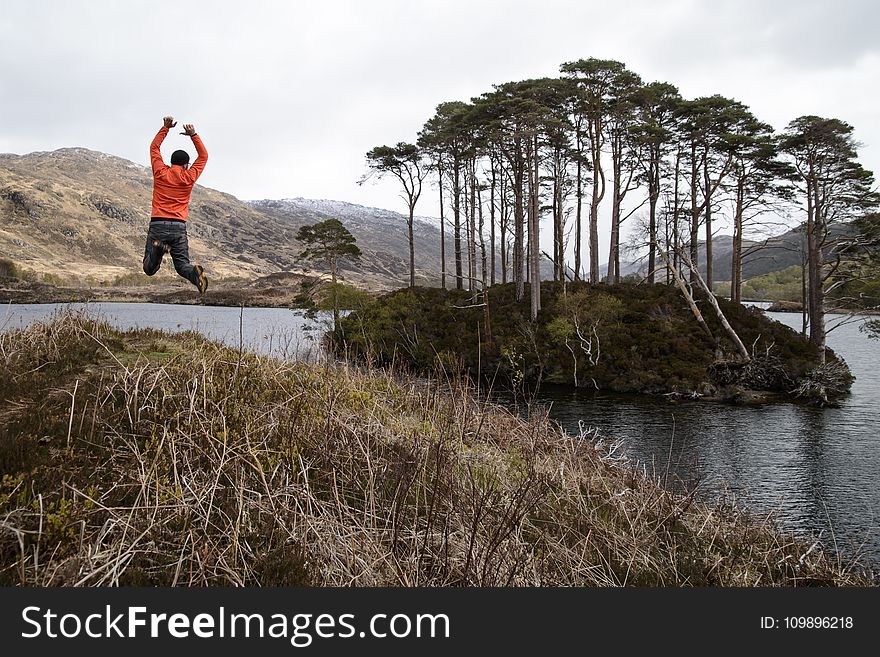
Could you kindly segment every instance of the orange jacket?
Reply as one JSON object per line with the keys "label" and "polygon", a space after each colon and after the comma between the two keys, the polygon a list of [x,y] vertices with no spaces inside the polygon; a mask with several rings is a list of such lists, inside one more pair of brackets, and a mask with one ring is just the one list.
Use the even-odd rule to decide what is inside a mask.
{"label": "orange jacket", "polygon": [[179,165],[166,166],[161,156],[160,147],[168,132],[168,128],[162,127],[150,144],[150,154],[154,181],[151,216],[187,221],[188,213],[188,206],[193,186],[206,166],[208,154],[199,136],[193,134],[192,139],[198,155],[197,159],[187,168]]}

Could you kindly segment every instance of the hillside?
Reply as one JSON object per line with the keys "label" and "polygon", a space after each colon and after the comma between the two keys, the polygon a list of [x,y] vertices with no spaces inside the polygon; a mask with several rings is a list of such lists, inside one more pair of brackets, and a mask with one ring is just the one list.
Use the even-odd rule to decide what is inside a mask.
{"label": "hillside", "polygon": [[[298,226],[334,218],[339,219],[357,239],[358,245],[367,255],[362,258],[362,264],[342,263],[343,272],[357,272],[365,270],[397,286],[409,284],[409,250],[406,217],[399,213],[340,201],[293,198],[294,199],[249,201],[248,206],[277,221]],[[430,285],[440,285],[440,269],[439,228],[431,223],[429,219],[416,217],[414,224],[414,242],[417,282]]]}
{"label": "hillside", "polygon": [[[68,148],[24,155],[0,154],[0,254],[22,269],[52,276],[61,282],[108,282],[140,271],[153,182],[148,168],[121,158],[81,148]],[[342,268],[349,281],[387,290],[408,282],[405,217],[396,213],[336,202],[303,200],[244,202],[229,194],[197,185],[191,195],[189,232],[192,260],[209,263],[209,270],[218,278],[239,277],[247,279],[283,271],[306,272],[296,258],[300,248],[294,237],[300,226],[333,216],[348,224],[364,254],[360,263]],[[417,223],[417,265],[422,283],[434,280],[439,269],[439,254],[432,259],[432,245],[439,245],[439,230],[426,222]]]}
{"label": "hillside", "polygon": [[[802,249],[803,231],[801,227],[796,227],[781,234],[760,241],[743,239],[743,276],[745,280],[784,270],[795,265],[802,265]],[[731,235],[719,234],[714,237],[712,245],[713,251],[713,272],[715,281],[731,281],[731,257],[733,249],[733,239]],[[637,261],[621,262],[621,275],[635,274],[644,275],[647,262],[643,260]],[[830,229],[830,239],[835,239],[839,236],[848,234],[851,229],[847,224],[835,224]],[[698,249],[699,267],[702,273],[706,273],[706,252],[705,241],[700,241]],[[600,273],[607,272],[607,262],[600,265]]]}
{"label": "hillside", "polygon": [[[761,242],[744,240],[743,247],[743,276],[745,280],[784,270],[795,265],[800,266],[803,260],[804,238],[803,228],[799,226]],[[716,280],[731,280],[732,237],[724,235],[718,235],[713,242],[713,268]],[[834,240],[843,235],[848,235],[852,230],[847,224],[835,224],[830,227],[829,240]],[[701,261],[705,263],[705,246],[701,245]],[[705,264],[700,269],[705,272]]]}
{"label": "hillside", "polygon": [[[140,270],[151,199],[152,179],[149,169],[123,159],[84,149],[73,148],[20,156],[0,155],[0,246],[5,256],[21,267],[69,278],[105,280]],[[252,275],[274,271],[292,264],[291,255],[274,245],[291,242],[293,230],[280,222],[267,226],[265,217],[229,195],[198,186],[194,190],[191,203],[190,245],[193,261],[210,261],[212,270],[219,276]],[[264,242],[271,248],[257,250],[253,247]]]}

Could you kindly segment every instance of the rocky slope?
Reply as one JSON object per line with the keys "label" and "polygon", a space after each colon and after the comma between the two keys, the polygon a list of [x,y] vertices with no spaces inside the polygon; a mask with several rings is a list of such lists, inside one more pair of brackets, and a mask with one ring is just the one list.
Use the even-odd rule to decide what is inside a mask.
{"label": "rocky slope", "polygon": [[[140,273],[145,232],[149,216],[152,182],[150,169],[121,158],[78,147],[22,155],[0,154],[0,255],[26,271],[52,275],[55,282],[106,283]],[[300,226],[334,216],[350,227],[364,254],[360,263],[345,265],[342,270],[350,281],[378,289],[391,289],[409,281],[405,218],[397,213],[334,202],[305,200],[244,202],[229,194],[196,185],[191,201],[189,231],[192,260],[207,263],[215,278],[242,277],[247,279],[282,271],[301,273],[309,270],[296,260],[301,248],[294,237]],[[420,282],[432,282],[439,270],[439,229],[425,222],[418,222],[416,247]]]}
{"label": "rocky slope", "polygon": [[[343,271],[354,273],[365,270],[379,278],[394,283],[394,287],[409,284],[409,253],[406,217],[395,212],[338,201],[295,198],[292,199],[252,201],[248,203],[250,207],[278,221],[299,225],[314,223],[336,217],[354,234],[364,255],[360,264],[346,263],[342,265]],[[422,284],[439,285],[440,275],[439,227],[433,224],[431,219],[416,217],[414,223],[415,263],[418,281]]]}

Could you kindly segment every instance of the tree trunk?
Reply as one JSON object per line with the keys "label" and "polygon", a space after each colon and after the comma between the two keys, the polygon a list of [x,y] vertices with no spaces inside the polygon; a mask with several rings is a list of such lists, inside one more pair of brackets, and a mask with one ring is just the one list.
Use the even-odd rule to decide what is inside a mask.
{"label": "tree trunk", "polygon": [[470,213],[470,201],[469,192],[470,176],[468,164],[465,162],[464,171],[462,193],[462,203],[464,240],[463,249],[463,269],[464,287],[470,291],[472,288],[472,283],[471,236]]}
{"label": "tree trunk", "polygon": [[824,310],[824,294],[822,276],[823,255],[821,249],[821,242],[824,229],[821,204],[817,181],[812,176],[807,186],[808,204],[807,232],[808,254],[809,285],[808,289],[810,324],[809,331],[811,344],[814,346],[819,364],[825,364],[825,333]]}
{"label": "tree trunk", "polygon": [[617,199],[615,193],[612,205],[612,211],[609,250],[609,258],[607,267],[606,280],[609,284],[618,283],[618,273],[616,268],[619,233],[619,208],[617,208]]}
{"label": "tree trunk", "polygon": [[580,280],[581,276],[581,254],[582,232],[582,206],[583,186],[582,163],[582,146],[579,127],[576,131],[577,160],[576,165],[576,212],[575,235],[574,266],[574,280]]}
{"label": "tree trunk", "polygon": [[496,168],[494,160],[490,160],[491,174],[490,199],[490,274],[491,285],[495,285],[496,281],[496,247],[495,224],[495,207],[496,185]]}
{"label": "tree trunk", "polygon": [[[664,222],[664,248],[668,249],[671,242],[672,236],[670,229],[670,213],[668,208],[666,208],[663,214]],[[668,287],[672,281],[670,269],[664,265],[665,275],[665,283]],[[658,244],[657,246],[658,250],[660,248]]]}
{"label": "tree trunk", "polygon": [[513,257],[514,275],[514,281],[516,285],[516,302],[522,301],[524,297],[524,257],[525,251],[524,234],[524,210],[523,187],[525,174],[522,159],[520,139],[515,137],[516,158],[514,169],[514,212],[515,232]]}
{"label": "tree trunk", "polygon": [[557,178],[555,202],[558,217],[556,223],[558,232],[557,237],[558,249],[559,247],[558,256],[559,280],[564,283],[566,279],[565,250],[564,221],[564,197],[563,193],[564,181],[564,163],[560,155],[557,166]]}
{"label": "tree trunk", "polygon": [[564,282],[565,278],[564,234],[563,225],[563,170],[564,164],[561,150],[557,148],[554,153],[553,176],[553,192],[552,201],[554,236],[554,280]]}
{"label": "tree trunk", "polygon": [[482,289],[485,290],[488,285],[488,280],[487,255],[485,246],[484,225],[484,221],[481,194],[481,190],[477,186],[477,202],[478,224],[478,230],[481,258],[481,273]]}
{"label": "tree trunk", "polygon": [[[673,264],[677,267],[679,262],[678,251],[678,247],[680,243],[680,203],[681,205],[680,192],[681,162],[681,149],[679,145],[676,152],[674,179],[673,206],[672,243],[674,245],[673,258]],[[669,249],[669,243],[667,242],[666,248]]]}
{"label": "tree trunk", "polygon": [[553,223],[553,281],[562,281],[559,275],[560,265],[560,260],[559,256],[560,250],[560,242],[559,237],[561,232],[559,229],[559,221],[557,201],[558,183],[557,160],[554,156],[552,200],[551,203],[551,211]]}
{"label": "tree trunk", "polygon": [[656,210],[659,197],[659,157],[652,146],[649,156],[650,160],[649,167],[649,244],[648,267],[648,282],[653,285],[655,281],[657,237],[657,225]]}
{"label": "tree trunk", "polygon": [[591,129],[591,146],[593,170],[593,180],[589,222],[590,240],[590,283],[599,283],[599,251],[598,228],[598,213],[599,205],[605,194],[605,178],[601,163],[601,124],[591,120],[591,125],[595,124]]}
{"label": "tree trunk", "polygon": [[741,303],[742,279],[742,247],[744,191],[744,183],[741,179],[737,185],[736,207],[735,207],[733,231],[734,230],[731,259],[731,287],[730,294],[732,302]]}
{"label": "tree trunk", "polygon": [[801,237],[801,268],[802,284],[801,289],[802,319],[802,336],[807,337],[809,321],[808,298],[808,292],[807,288],[808,282],[808,254],[806,246],[806,239],[805,235]]}
{"label": "tree trunk", "polygon": [[537,321],[537,316],[541,306],[540,289],[540,276],[539,265],[540,259],[539,234],[539,163],[537,135],[529,141],[529,147],[527,151],[529,198],[529,245],[531,317],[532,322]]}
{"label": "tree trunk", "polygon": [[713,307],[720,322],[730,338],[742,358],[746,361],[750,361],[750,355],[738,335],[729,323],[722,311],[714,295],[706,282],[702,277],[696,267],[692,267],[692,271],[696,272],[697,279],[698,283],[706,295],[708,300]]}
{"label": "tree trunk", "polygon": [[705,215],[706,237],[706,283],[711,291],[714,283],[713,270],[712,241],[713,243],[711,211],[711,183],[708,166],[708,154],[705,154],[703,164],[704,173]]}
{"label": "tree trunk", "polygon": [[475,162],[473,159],[468,166],[469,172],[468,176],[469,180],[469,207],[468,211],[469,219],[468,254],[469,268],[468,266],[469,278],[468,289],[472,291],[475,289],[475,283],[477,278],[476,245],[476,187]]}
{"label": "tree trunk", "polygon": [[337,292],[337,263],[335,258],[329,258],[329,262],[328,262],[331,273],[331,282],[332,286],[331,297],[331,302],[333,310],[333,319],[334,333],[339,331],[339,312]]}
{"label": "tree trunk", "polygon": [[507,202],[506,175],[503,166],[503,162],[499,162],[500,186],[499,192],[500,236],[501,268],[502,284],[507,283],[508,279],[509,256],[508,251],[508,240],[509,208]]}
{"label": "tree trunk", "polygon": [[414,203],[410,202],[409,208],[408,227],[409,250],[410,262],[410,287],[415,287],[414,253],[414,232],[413,228],[414,214]]}
{"label": "tree trunk", "polygon": [[679,271],[670,258],[666,250],[659,249],[659,253],[666,263],[667,267],[670,271],[676,284],[682,293],[692,313],[703,331],[714,341],[714,336],[706,323],[689,290]]}
{"label": "tree trunk", "polygon": [[611,135],[612,173],[613,173],[611,226],[609,256],[607,272],[607,283],[616,285],[620,280],[619,262],[620,242],[620,228],[621,206],[623,194],[622,187],[622,167],[623,147],[622,138],[619,133],[619,129],[615,129]]}
{"label": "tree trunk", "polygon": [[457,157],[453,161],[453,204],[454,226],[454,247],[456,282],[456,289],[463,290],[463,282],[461,232],[461,176],[460,163]]}
{"label": "tree trunk", "polygon": [[[690,186],[691,208],[690,245],[690,260],[693,267],[698,267],[699,260],[698,255],[699,219],[699,207],[697,202],[698,186],[697,179],[698,169],[696,155],[696,142],[692,142],[691,147],[691,175]],[[696,276],[692,271],[689,276],[693,285],[696,281]]]}
{"label": "tree trunk", "polygon": [[442,289],[446,290],[446,271],[445,248],[445,226],[444,213],[443,190],[443,173],[442,164],[438,158],[439,191],[440,199],[440,216],[441,238],[440,242],[441,276],[441,285]]}
{"label": "tree trunk", "polygon": [[609,284],[619,283],[619,271],[617,268],[619,249],[620,221],[620,167],[618,159],[613,156],[613,164],[612,205],[610,237],[609,257],[607,269],[607,275],[606,279]]}

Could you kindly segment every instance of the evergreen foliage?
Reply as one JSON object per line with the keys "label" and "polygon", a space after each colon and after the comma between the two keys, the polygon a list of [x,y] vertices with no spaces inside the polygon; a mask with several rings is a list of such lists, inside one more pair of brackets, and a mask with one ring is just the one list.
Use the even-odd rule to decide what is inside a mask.
{"label": "evergreen foliage", "polygon": [[[737,383],[728,377],[723,380],[712,379],[719,363],[739,363],[733,344],[728,341],[707,301],[697,299],[716,341],[711,340],[696,322],[679,292],[664,285],[594,285],[586,282],[562,283],[543,282],[542,289],[543,308],[537,322],[530,322],[527,301],[516,302],[515,284],[498,285],[488,290],[488,306],[476,302],[468,291],[419,288],[395,291],[343,319],[339,332],[332,337],[333,345],[379,364],[406,363],[418,372],[431,372],[438,366],[459,365],[468,375],[508,383],[542,381],[586,386],[615,392],[670,393],[722,396],[736,391],[723,389]],[[790,328],[766,318],[761,311],[718,298],[722,310],[759,363],[784,369],[785,376],[750,376],[749,381],[772,381],[765,390],[787,396],[794,388],[786,383],[799,381],[818,364],[809,342]]]}

